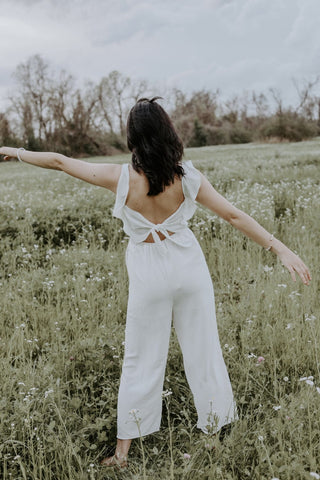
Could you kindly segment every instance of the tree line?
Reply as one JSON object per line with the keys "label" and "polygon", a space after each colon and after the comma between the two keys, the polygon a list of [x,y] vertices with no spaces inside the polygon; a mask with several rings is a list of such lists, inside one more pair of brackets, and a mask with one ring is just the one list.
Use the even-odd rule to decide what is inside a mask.
{"label": "tree line", "polygon": [[[141,97],[160,94],[144,80],[133,80],[117,71],[113,71],[96,83],[89,81],[81,88],[77,87],[75,78],[63,69],[57,73],[52,72],[48,63],[39,55],[34,55],[24,63],[19,64],[13,74],[15,81],[15,90],[9,94],[9,106],[6,111],[0,112],[0,144],[11,146],[19,145],[31,150],[57,151],[72,156],[108,155],[121,151],[126,151],[126,120],[130,107]],[[168,110],[176,128],[186,147],[273,140],[301,141],[320,134],[320,96],[314,92],[320,80],[320,75],[312,80],[305,80],[301,83],[293,79],[297,94],[297,105],[285,107],[279,90],[270,87],[267,93],[245,92],[223,101],[220,89],[213,91],[203,89],[188,94],[176,88],[171,89],[165,95],[170,105]]]}

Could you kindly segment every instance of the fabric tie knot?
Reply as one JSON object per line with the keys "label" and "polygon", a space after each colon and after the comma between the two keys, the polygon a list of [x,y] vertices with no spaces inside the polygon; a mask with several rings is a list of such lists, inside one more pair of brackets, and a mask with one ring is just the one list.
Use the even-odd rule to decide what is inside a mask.
{"label": "fabric tie knot", "polygon": [[155,243],[160,244],[162,244],[162,242],[157,232],[159,232],[163,234],[166,238],[169,238],[169,235],[163,224],[155,224],[151,230],[151,233]]}
{"label": "fabric tie knot", "polygon": [[153,226],[154,230],[159,231],[160,231],[164,229],[163,224],[155,224],[154,228]]}
{"label": "fabric tie knot", "polygon": [[[167,244],[168,240],[178,245],[183,247],[187,247],[191,245],[192,241],[190,238],[183,239],[177,240],[174,235],[169,235],[168,231],[164,225],[162,224],[154,224],[154,225],[150,230],[150,234],[151,232],[155,245],[156,243],[159,247],[161,255],[165,255],[167,251]],[[163,234],[166,238],[163,240],[161,240],[157,232],[159,232]]]}

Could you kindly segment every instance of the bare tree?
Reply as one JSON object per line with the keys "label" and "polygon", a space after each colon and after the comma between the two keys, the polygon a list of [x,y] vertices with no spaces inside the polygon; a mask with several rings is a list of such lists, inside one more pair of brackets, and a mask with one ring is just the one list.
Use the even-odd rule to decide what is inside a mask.
{"label": "bare tree", "polygon": [[282,99],[280,90],[274,87],[270,87],[269,90],[276,105],[276,112],[278,116],[282,116],[283,114],[283,101]]}
{"label": "bare tree", "polygon": [[176,117],[180,115],[185,116],[190,116],[195,119],[196,117],[202,124],[214,124],[216,119],[216,115],[219,92],[219,90],[212,92],[204,89],[193,92],[189,98],[185,93],[178,89],[173,90],[175,108],[172,114]]}
{"label": "bare tree", "polygon": [[[32,113],[33,128],[37,130],[39,141],[47,140],[48,134],[48,123],[50,119],[49,108],[49,101],[52,89],[52,82],[48,64],[43,59],[40,55],[34,55],[25,63],[21,63],[17,68],[13,75],[18,84],[18,90],[12,103],[16,109],[16,113],[20,116],[21,120],[25,119],[25,108],[28,103]],[[30,114],[26,117],[30,120]]]}
{"label": "bare tree", "polygon": [[73,76],[62,70],[60,73],[59,78],[53,81],[50,94],[48,101],[48,105],[51,111],[51,130],[54,132],[61,132],[66,125],[72,113],[72,102],[75,92],[75,82]]}
{"label": "bare tree", "polygon": [[252,93],[251,100],[255,108],[256,112],[256,116],[260,119],[266,118],[269,112],[269,107],[267,98],[265,94],[264,93],[256,94],[254,90]]}
{"label": "bare tree", "polygon": [[9,145],[13,136],[10,124],[8,117],[5,113],[0,112],[0,144],[7,145]]}
{"label": "bare tree", "polygon": [[131,80],[131,89],[130,94],[128,100],[132,102],[132,103],[136,103],[137,102],[139,98],[145,97],[149,98],[149,95],[153,95],[152,89],[151,88],[146,80]]}
{"label": "bare tree", "polygon": [[320,75],[318,75],[312,80],[308,80],[304,79],[301,86],[296,78],[292,78],[293,83],[296,89],[299,99],[299,103],[295,110],[297,113],[301,113],[305,116],[310,120],[313,120],[315,116],[315,111],[318,104],[318,96],[313,96],[312,92],[315,86],[319,83],[320,79]]}
{"label": "bare tree", "polygon": [[226,113],[224,114],[223,119],[228,121],[231,123],[236,123],[239,117],[240,109],[241,109],[240,104],[240,99],[238,95],[233,95],[232,97],[224,102],[224,105]]}
{"label": "bare tree", "polygon": [[97,91],[101,117],[107,124],[111,133],[115,134],[119,133],[121,137],[125,137],[125,128],[126,118],[132,105],[140,98],[147,96],[151,92],[147,82],[144,80],[138,80],[134,81],[117,71],[112,71],[107,77],[103,77],[98,86]]}
{"label": "bare tree", "polygon": [[126,112],[126,102],[130,94],[131,81],[130,78],[123,75],[117,71],[112,71],[107,77],[103,77],[98,87],[98,96],[99,102],[103,116],[109,126],[111,133],[115,133],[117,129],[122,137],[125,133],[125,124],[124,119]]}
{"label": "bare tree", "polygon": [[171,116],[181,138],[186,145],[198,143],[198,139],[203,144],[206,133],[207,126],[212,126],[216,124],[217,120],[218,102],[220,93],[219,89],[214,92],[204,89],[193,92],[189,95],[179,89],[176,88],[172,89],[171,102],[173,105]]}
{"label": "bare tree", "polygon": [[71,153],[90,153],[95,154],[100,152],[100,144],[97,138],[97,127],[95,123],[98,101],[97,87],[91,82],[87,82],[85,89],[81,92],[78,88],[74,93],[72,99],[72,104],[68,118],[66,120],[66,147],[69,148]]}

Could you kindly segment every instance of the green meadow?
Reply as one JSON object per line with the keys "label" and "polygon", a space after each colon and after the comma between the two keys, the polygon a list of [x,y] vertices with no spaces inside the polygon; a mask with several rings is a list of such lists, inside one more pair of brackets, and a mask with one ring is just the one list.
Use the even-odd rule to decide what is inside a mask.
{"label": "green meadow", "polygon": [[[0,477],[4,480],[183,479],[194,480],[311,480],[320,477],[320,304],[319,299],[320,231],[320,138],[312,141],[296,143],[229,145],[186,150],[185,157],[207,176],[214,187],[232,203],[249,214],[301,257],[311,270],[312,280],[307,288],[298,277],[295,283],[274,254],[266,251],[207,209],[199,206],[190,224],[202,247],[207,260],[215,291],[219,337],[238,408],[240,419],[215,436],[202,434],[196,427],[196,412],[183,369],[182,356],[173,329],[163,390],[173,392],[164,398],[161,432],[132,441],[128,469],[112,470],[99,466],[99,461],[115,448],[117,395],[122,364],[128,281],[124,258],[128,237],[123,233],[121,222],[111,216],[115,194],[60,173],[15,162],[0,164],[0,344],[1,360],[0,383]],[[123,163],[131,161],[128,155],[89,160]]]}

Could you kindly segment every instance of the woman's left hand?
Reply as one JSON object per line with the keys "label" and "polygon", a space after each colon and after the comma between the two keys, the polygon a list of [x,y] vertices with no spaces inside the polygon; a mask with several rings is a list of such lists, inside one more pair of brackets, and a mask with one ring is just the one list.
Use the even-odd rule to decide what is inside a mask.
{"label": "woman's left hand", "polygon": [[290,274],[293,281],[296,281],[295,271],[299,275],[302,281],[307,286],[311,280],[311,275],[308,268],[300,258],[299,256],[292,252],[289,248],[285,248],[283,251],[278,254],[278,256],[283,265],[287,268]]}

